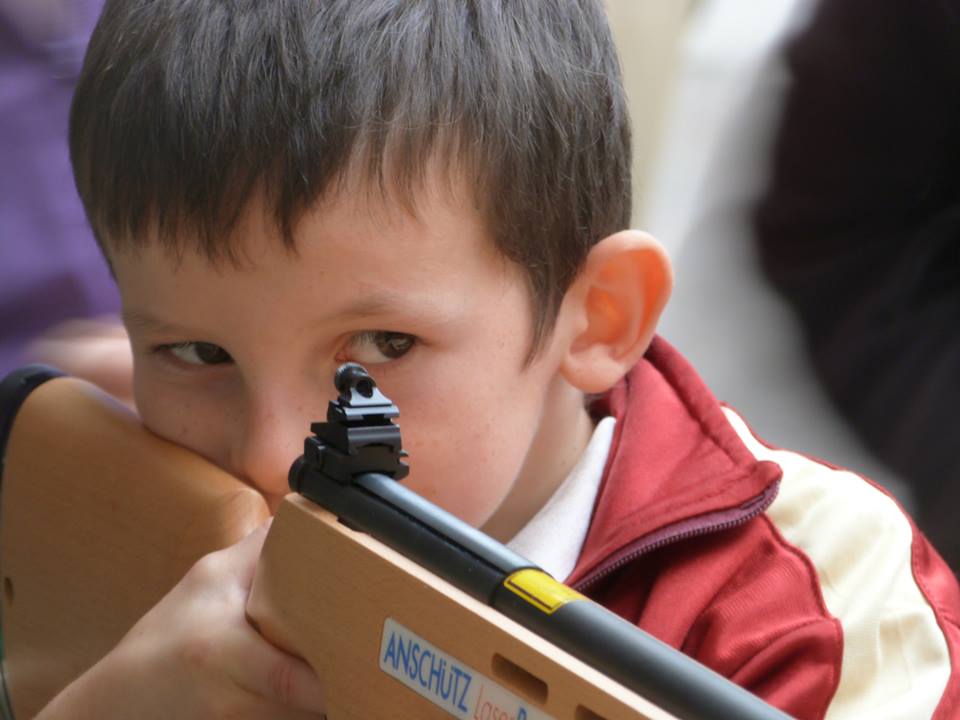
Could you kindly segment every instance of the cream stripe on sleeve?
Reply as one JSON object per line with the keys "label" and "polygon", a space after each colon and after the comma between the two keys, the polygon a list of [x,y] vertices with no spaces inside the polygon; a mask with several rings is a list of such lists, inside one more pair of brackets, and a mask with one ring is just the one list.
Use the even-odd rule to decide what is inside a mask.
{"label": "cream stripe on sleeve", "polygon": [[893,500],[851,472],[832,469],[794,452],[770,449],[758,441],[735,411],[724,408],[729,421],[757,459],[775,461],[784,473],[778,496],[766,513],[786,540],[806,554],[816,568],[827,610],[842,623],[844,646],[840,683],[826,716],[830,719],[913,720],[931,717],[948,683],[950,662],[946,640],[929,605],[913,578],[911,563],[912,528]]}

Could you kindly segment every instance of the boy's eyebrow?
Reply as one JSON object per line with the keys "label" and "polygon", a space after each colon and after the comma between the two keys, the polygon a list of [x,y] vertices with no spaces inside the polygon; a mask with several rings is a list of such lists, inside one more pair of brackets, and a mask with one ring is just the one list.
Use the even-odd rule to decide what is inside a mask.
{"label": "boy's eyebrow", "polygon": [[122,316],[123,322],[128,329],[132,327],[139,330],[162,333],[175,333],[183,330],[183,328],[174,324],[162,320],[146,312],[138,311],[123,311]]}
{"label": "boy's eyebrow", "polygon": [[336,308],[330,313],[325,315],[327,320],[348,321],[363,321],[371,318],[380,319],[403,317],[416,317],[418,326],[422,328],[446,326],[454,320],[456,314],[449,298],[443,302],[431,294],[425,294],[396,292],[377,288],[369,294],[341,308]]}
{"label": "boy's eyebrow", "polygon": [[336,315],[340,317],[355,318],[362,318],[384,314],[391,310],[395,310],[409,303],[408,299],[398,293],[381,293],[363,297],[355,302],[337,311]]}
{"label": "boy's eyebrow", "polygon": [[[391,312],[413,310],[410,306],[409,297],[402,293],[385,292],[381,290],[370,294],[343,308],[337,309],[335,313],[337,318],[360,319],[385,315]],[[185,327],[159,318],[146,311],[130,310],[122,313],[124,323],[127,327],[146,332],[170,334],[181,334],[189,330]],[[435,320],[442,322],[447,313],[440,312]],[[420,307],[421,312],[427,309]]]}

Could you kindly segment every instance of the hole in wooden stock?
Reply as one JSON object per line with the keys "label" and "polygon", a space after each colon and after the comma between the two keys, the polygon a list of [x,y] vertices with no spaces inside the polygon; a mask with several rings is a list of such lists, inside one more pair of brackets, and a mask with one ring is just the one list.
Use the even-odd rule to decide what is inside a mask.
{"label": "hole in wooden stock", "polygon": [[548,695],[548,688],[547,683],[524,668],[496,653],[492,661],[492,669],[494,675],[527,697],[541,704],[546,702]]}
{"label": "hole in wooden stock", "polygon": [[578,705],[575,712],[574,720],[608,720],[605,716],[600,715],[593,711],[581,705]]}
{"label": "hole in wooden stock", "polygon": [[8,577],[4,577],[3,583],[4,589],[4,597],[5,601],[8,606],[12,606],[14,598],[14,588],[12,580]]}

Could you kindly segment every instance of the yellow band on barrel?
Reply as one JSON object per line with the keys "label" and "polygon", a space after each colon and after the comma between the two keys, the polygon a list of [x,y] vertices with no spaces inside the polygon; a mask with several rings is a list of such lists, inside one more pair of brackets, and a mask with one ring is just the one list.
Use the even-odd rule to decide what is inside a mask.
{"label": "yellow band on barrel", "polygon": [[583,595],[559,582],[541,570],[527,568],[511,574],[503,583],[506,588],[547,614],[551,614],[567,603],[576,600],[586,599]]}

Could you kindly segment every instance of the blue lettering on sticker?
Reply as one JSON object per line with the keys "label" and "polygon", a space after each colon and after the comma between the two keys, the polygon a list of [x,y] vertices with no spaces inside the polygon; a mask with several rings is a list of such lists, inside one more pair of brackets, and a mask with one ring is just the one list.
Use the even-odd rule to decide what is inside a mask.
{"label": "blue lettering on sticker", "polygon": [[408,660],[406,668],[408,675],[411,679],[416,679],[416,671],[419,659],[420,646],[418,642],[413,641],[409,641],[409,647]]}
{"label": "blue lettering on sticker", "polygon": [[[405,644],[403,636],[397,636],[397,658],[398,665],[402,667],[405,673],[406,672],[409,664],[409,653],[410,643]],[[393,669],[397,669],[397,665],[395,665]]]}
{"label": "blue lettering on sticker", "polygon": [[[454,670],[457,669],[451,664],[451,670],[448,674],[444,668],[444,678],[446,682],[441,691],[441,696],[445,701],[450,699],[451,692],[455,692],[453,683],[455,676]],[[446,662],[444,659],[444,666]]]}
{"label": "blue lettering on sticker", "polygon": [[424,669],[426,665],[426,658],[429,657],[433,658],[433,653],[425,649],[420,658],[418,669],[417,677],[422,687],[429,690],[429,677],[425,678],[424,675]]}
{"label": "blue lettering on sticker", "polygon": [[[438,658],[435,656],[432,661],[429,676],[429,689],[435,694],[443,697],[442,688],[442,681],[445,674],[445,661],[441,657],[437,663]],[[436,680],[435,687],[433,681]]]}
{"label": "blue lettering on sticker", "polygon": [[460,710],[464,712],[468,712],[468,708],[465,704],[465,700],[472,678],[470,674],[461,670],[458,668],[454,668],[458,675],[458,685],[460,677],[465,678],[465,683],[461,692],[457,700],[457,705]]}
{"label": "blue lettering on sticker", "polygon": [[[398,664],[398,658],[396,652],[396,634],[394,631],[390,637],[387,648],[384,654],[383,661],[385,664],[392,659],[392,668],[396,671]],[[401,644],[402,646],[402,639]]]}
{"label": "blue lettering on sticker", "polygon": [[419,666],[420,644],[417,642],[413,642],[410,652],[410,660],[407,666],[407,671],[411,680],[417,680],[417,670]]}
{"label": "blue lettering on sticker", "polygon": [[403,633],[391,632],[383,653],[382,664],[401,674],[447,704],[465,713],[469,711],[466,700],[472,679],[471,673],[456,664],[453,659],[440,652],[435,652],[429,645],[423,646],[411,637],[405,637]]}

